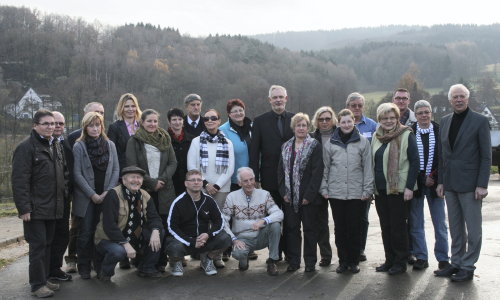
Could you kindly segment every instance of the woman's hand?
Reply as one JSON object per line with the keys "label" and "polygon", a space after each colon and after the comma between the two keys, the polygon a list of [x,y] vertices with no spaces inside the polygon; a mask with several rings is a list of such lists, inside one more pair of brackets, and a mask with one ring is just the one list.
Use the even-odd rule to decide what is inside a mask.
{"label": "woman's hand", "polygon": [[324,194],[322,195],[324,199],[328,199],[328,194]]}
{"label": "woman's hand", "polygon": [[289,198],[288,200],[288,196],[285,195],[283,198],[284,202],[289,203],[290,203]]}
{"label": "woman's hand", "polygon": [[405,188],[404,193],[404,201],[410,201],[413,197],[413,191],[407,188]]}
{"label": "woman's hand", "polygon": [[209,183],[205,186],[205,190],[212,196],[213,196],[219,191],[212,185],[214,184]]}

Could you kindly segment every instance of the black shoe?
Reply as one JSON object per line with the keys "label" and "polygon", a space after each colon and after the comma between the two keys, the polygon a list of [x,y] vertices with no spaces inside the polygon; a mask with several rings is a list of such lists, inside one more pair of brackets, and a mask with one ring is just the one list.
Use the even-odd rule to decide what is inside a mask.
{"label": "black shoe", "polygon": [[360,269],[358,265],[353,264],[349,266],[349,271],[350,269],[351,273],[355,274],[360,272]]}
{"label": "black shoe", "polygon": [[91,276],[90,272],[86,273],[88,272],[81,272],[79,273],[81,278],[82,279],[83,279],[87,280],[91,278]]}
{"label": "black shoe", "polygon": [[429,267],[428,261],[426,260],[421,259],[417,259],[415,263],[413,265],[413,270],[422,270]]}
{"label": "black shoe", "polygon": [[336,273],[340,274],[343,273],[348,270],[348,266],[344,264],[340,264],[336,269],[336,271],[335,269]]}
{"label": "black shoe", "polygon": [[258,255],[253,251],[248,254],[248,259],[251,260],[256,260],[258,259]]}
{"label": "black shoe", "polygon": [[457,273],[452,275],[451,277],[451,281],[456,282],[460,282],[469,281],[473,279],[474,273],[473,271],[469,271],[462,269],[460,269]]}
{"label": "black shoe", "polygon": [[102,282],[110,282],[111,276],[107,276],[102,274],[103,273],[101,273],[97,275],[97,279],[98,279]]}
{"label": "black shoe", "polygon": [[367,259],[366,255],[363,253],[361,253],[359,257],[359,261],[362,262],[366,261]]}
{"label": "black shoe", "polygon": [[449,266],[451,264],[447,261],[439,261],[438,267],[440,271],[441,270]]}
{"label": "black shoe", "polygon": [[416,260],[415,256],[411,255],[410,255],[407,260],[407,263],[411,265],[413,265],[416,261]]}
{"label": "black shoe", "polygon": [[162,277],[161,273],[159,272],[146,273],[141,271],[138,271],[137,274],[139,277],[148,278],[158,278]]}
{"label": "black shoe", "polygon": [[330,266],[331,262],[331,259],[328,259],[322,258],[319,263],[319,266],[324,267],[326,267]]}
{"label": "black shoe", "polygon": [[394,275],[401,274],[406,272],[406,266],[397,265],[393,265],[388,271],[389,276],[390,275]]}
{"label": "black shoe", "polygon": [[56,270],[49,275],[49,279],[61,281],[70,281],[72,280],[72,276],[66,273],[59,269]]}
{"label": "black shoe", "polygon": [[249,266],[248,255],[247,258],[242,261],[239,261],[238,267],[240,271],[244,271],[248,270]]}
{"label": "black shoe", "polygon": [[388,272],[390,268],[391,270],[392,265],[388,264],[389,263],[385,263],[375,268],[376,272]]}
{"label": "black shoe", "polygon": [[299,265],[289,265],[287,268],[287,272],[293,272],[297,271],[300,267]]}
{"label": "black shoe", "polygon": [[314,265],[310,265],[308,266],[306,265],[304,272],[315,272],[316,270]]}
{"label": "black shoe", "polygon": [[126,259],[119,262],[119,268],[122,269],[130,269],[131,267],[131,266],[130,262],[128,258],[126,258]]}
{"label": "black shoe", "polygon": [[446,268],[439,270],[434,271],[434,275],[438,277],[450,277],[454,274],[456,274],[459,270],[460,269],[453,267],[451,264],[446,267]]}

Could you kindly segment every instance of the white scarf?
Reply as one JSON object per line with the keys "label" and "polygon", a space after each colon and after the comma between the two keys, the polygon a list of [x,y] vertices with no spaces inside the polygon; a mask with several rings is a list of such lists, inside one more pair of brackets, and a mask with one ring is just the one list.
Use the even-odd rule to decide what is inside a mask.
{"label": "white scarf", "polygon": [[[429,128],[425,129],[420,128],[417,122],[416,138],[418,149],[420,160],[420,169],[421,171],[425,170],[426,177],[431,173],[433,161],[434,152],[435,144],[435,139],[433,125],[431,122]],[[427,165],[425,165],[424,146],[421,138],[421,134],[429,134],[429,141],[428,158]]]}

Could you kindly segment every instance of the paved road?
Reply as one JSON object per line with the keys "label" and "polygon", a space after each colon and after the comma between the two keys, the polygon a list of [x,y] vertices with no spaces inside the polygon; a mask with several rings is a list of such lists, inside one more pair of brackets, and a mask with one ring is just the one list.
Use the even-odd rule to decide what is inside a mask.
{"label": "paved road", "polygon": [[[270,277],[265,272],[265,251],[259,251],[259,260],[251,263],[249,271],[241,272],[237,269],[237,261],[231,259],[223,270],[217,276],[207,277],[200,271],[197,261],[190,261],[183,278],[174,278],[169,275],[159,279],[149,280],[137,277],[133,270],[117,270],[112,283],[104,284],[95,279],[85,281],[76,276],[72,282],[63,283],[60,291],[56,293],[56,298],[65,299],[160,299],[340,299],[500,299],[500,180],[490,181],[490,194],[483,205],[483,245],[474,280],[466,283],[452,283],[447,279],[434,277],[431,271],[437,268],[437,263],[431,256],[429,270],[412,272],[411,267],[406,274],[394,276],[375,272],[375,267],[384,261],[383,249],[377,215],[373,206],[370,215],[370,225],[367,251],[368,261],[360,264],[361,272],[355,275],[335,273],[337,262],[312,274],[306,273],[301,269],[294,273],[286,273],[286,263],[279,263],[280,275],[276,277]],[[24,257],[0,271],[0,299],[20,299],[29,298],[28,272],[28,258]],[[428,245],[432,249],[433,232],[430,217],[426,211],[426,229]]]}

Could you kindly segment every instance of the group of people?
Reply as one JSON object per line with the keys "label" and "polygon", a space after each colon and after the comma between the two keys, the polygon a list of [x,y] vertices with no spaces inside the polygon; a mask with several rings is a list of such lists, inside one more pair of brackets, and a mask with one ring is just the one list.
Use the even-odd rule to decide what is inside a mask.
{"label": "group of people", "polygon": [[[319,107],[311,120],[307,114],[286,112],[288,97],[285,87],[272,85],[268,97],[271,110],[251,120],[245,115],[245,103],[238,98],[227,101],[228,121],[221,125],[223,116],[213,108],[202,114],[202,98],[194,93],[184,98],[184,111],[175,107],[167,112],[168,130],[160,128],[160,114],[152,109],[141,110],[137,98],[129,92],[121,96],[116,107],[114,121],[105,133],[104,108],[101,103],[91,102],[85,106],[80,128],[65,137],[64,132],[65,119],[61,113],[41,109],[34,114],[32,134],[17,146],[13,156],[12,183],[14,198],[29,246],[29,278],[32,295],[39,297],[51,297],[60,286],[50,280],[72,280],[70,273],[78,272],[82,279],[90,279],[92,268],[100,281],[110,281],[117,264],[124,269],[136,266],[140,277],[160,277],[169,263],[172,276],[182,276],[187,265],[186,255],[198,260],[206,275],[214,275],[232,255],[236,259],[240,270],[247,270],[251,259],[257,258],[255,251],[268,248],[267,273],[273,276],[280,274],[277,263],[283,259],[288,263],[287,272],[299,270],[303,256],[305,273],[315,271],[318,247],[321,267],[330,266],[333,257],[330,242],[328,206],[332,208],[335,242],[339,260],[336,273],[359,273],[359,262],[367,259],[365,253],[370,205],[374,199],[381,226],[386,261],[375,269],[393,275],[405,272],[409,262],[417,271],[429,267],[424,227],[424,197],[428,202],[435,233],[434,253],[439,265],[436,276],[450,277],[454,281],[471,281],[481,246],[481,203],[487,192],[491,152],[488,119],[468,108],[469,90],[460,84],[451,86],[448,97],[454,112],[441,120],[441,126],[432,121],[432,106],[425,100],[416,101],[413,112],[409,107],[410,93],[405,89],[396,89],[391,103],[383,103],[377,109],[376,122],[363,114],[365,100],[362,94],[352,93],[347,97],[346,107],[336,114],[330,106]],[[451,237],[451,263],[448,253],[448,228],[446,220],[445,200]],[[67,247],[66,272],[62,270],[63,257]]]}

